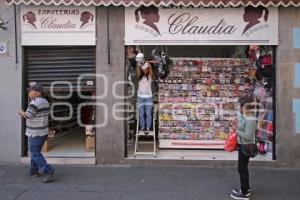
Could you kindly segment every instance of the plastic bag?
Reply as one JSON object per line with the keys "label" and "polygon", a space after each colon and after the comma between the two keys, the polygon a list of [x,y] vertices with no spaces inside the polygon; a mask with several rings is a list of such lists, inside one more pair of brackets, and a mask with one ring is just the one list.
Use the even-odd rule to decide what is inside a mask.
{"label": "plastic bag", "polygon": [[237,148],[237,135],[235,132],[230,134],[229,135],[226,141],[225,140],[224,149],[225,151],[230,152],[235,151]]}

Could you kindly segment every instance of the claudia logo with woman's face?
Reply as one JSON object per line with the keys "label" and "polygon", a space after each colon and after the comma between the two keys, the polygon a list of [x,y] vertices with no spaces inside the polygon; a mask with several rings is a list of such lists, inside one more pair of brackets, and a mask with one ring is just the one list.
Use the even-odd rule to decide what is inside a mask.
{"label": "claudia logo with woman's face", "polygon": [[81,25],[80,28],[84,28],[84,26],[94,21],[94,15],[91,13],[87,11],[83,11],[85,12],[82,12],[80,20],[81,21]]}
{"label": "claudia logo with woman's face", "polygon": [[136,22],[139,22],[141,19],[142,17],[143,23],[143,24],[151,28],[156,31],[159,35],[161,35],[160,31],[156,24],[157,23],[158,23],[160,19],[159,10],[156,6],[152,5],[150,6],[142,6],[135,10],[135,16]]}
{"label": "claudia logo with woman's face", "polygon": [[[261,21],[263,20],[266,22],[268,21],[269,11],[266,7],[261,6],[255,7],[251,6],[247,6],[246,8],[245,6],[243,18],[246,23],[247,21],[247,24],[242,34],[242,35],[248,31],[251,28],[263,22]],[[262,18],[263,16],[263,19],[260,19]]]}
{"label": "claudia logo with woman's face", "polygon": [[27,23],[29,25],[33,28],[35,29],[37,28],[35,23],[36,21],[36,16],[34,12],[30,11],[28,12],[22,16],[23,20],[23,22]]}

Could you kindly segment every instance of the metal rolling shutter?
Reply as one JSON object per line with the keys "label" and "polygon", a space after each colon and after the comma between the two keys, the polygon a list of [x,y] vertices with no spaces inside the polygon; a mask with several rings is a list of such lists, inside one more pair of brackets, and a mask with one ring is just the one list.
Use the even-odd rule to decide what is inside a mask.
{"label": "metal rolling shutter", "polygon": [[[28,85],[32,82],[37,82],[43,85],[46,91],[49,91],[51,83],[54,81],[69,81],[73,86],[76,91],[78,77],[83,74],[95,74],[95,47],[78,46],[76,47],[25,47],[25,59],[26,81]],[[95,90],[95,78],[90,76],[91,77],[85,77],[81,82],[80,86],[83,91],[90,91]],[[64,91],[68,90],[68,85],[65,84],[61,85],[56,85],[54,91]]]}

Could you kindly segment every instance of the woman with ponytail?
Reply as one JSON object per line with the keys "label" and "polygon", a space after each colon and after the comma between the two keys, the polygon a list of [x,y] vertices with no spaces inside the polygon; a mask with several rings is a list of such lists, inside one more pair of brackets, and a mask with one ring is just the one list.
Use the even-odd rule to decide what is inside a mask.
{"label": "woman with ponytail", "polygon": [[151,131],[152,127],[152,113],[153,101],[152,88],[153,74],[152,67],[150,63],[151,62],[146,61],[141,67],[140,64],[137,68],[138,82],[138,90],[137,94],[138,98],[139,121],[140,131],[145,132],[143,133],[148,133]]}
{"label": "woman with ponytail", "polygon": [[160,32],[158,28],[155,24],[155,23],[159,22],[160,17],[159,14],[159,9],[153,5],[147,7],[146,6],[142,6],[135,10],[135,16],[136,22],[139,22],[141,17],[143,20],[144,18],[143,24],[144,24],[150,27],[156,31],[156,32],[160,34]]}
{"label": "woman with ponytail", "polygon": [[36,20],[36,18],[35,13],[34,13],[30,11],[28,12],[27,13],[23,15],[23,21],[26,22],[31,25],[36,29],[37,28],[35,24]]}
{"label": "woman with ponytail", "polygon": [[86,11],[82,13],[81,16],[80,20],[82,23],[80,27],[81,28],[85,25],[90,22],[93,22],[94,18],[93,14],[92,14],[89,12]]}
{"label": "woman with ponytail", "polygon": [[269,11],[266,7],[260,6],[256,7],[250,6],[246,6],[244,10],[245,12],[243,16],[245,22],[249,22],[248,23],[245,28],[243,32],[243,34],[251,28],[256,25],[262,22],[258,20],[263,16],[264,13],[264,21],[266,22],[268,21]]}

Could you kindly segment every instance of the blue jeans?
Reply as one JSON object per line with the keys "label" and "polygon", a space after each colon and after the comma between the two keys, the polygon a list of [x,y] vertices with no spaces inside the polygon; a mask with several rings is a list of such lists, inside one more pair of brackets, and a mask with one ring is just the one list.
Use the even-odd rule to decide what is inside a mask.
{"label": "blue jeans", "polygon": [[44,157],[41,153],[42,148],[48,136],[46,135],[44,136],[28,137],[28,146],[31,156],[31,166],[30,171],[33,172],[39,171],[39,170],[44,173],[47,174],[54,172],[54,168],[48,164],[47,163],[46,159]]}
{"label": "blue jeans", "polygon": [[148,128],[146,129],[151,129],[152,123],[152,113],[153,101],[152,97],[148,98],[146,98],[138,97],[138,104],[139,116],[139,120],[140,128],[143,129]]}

